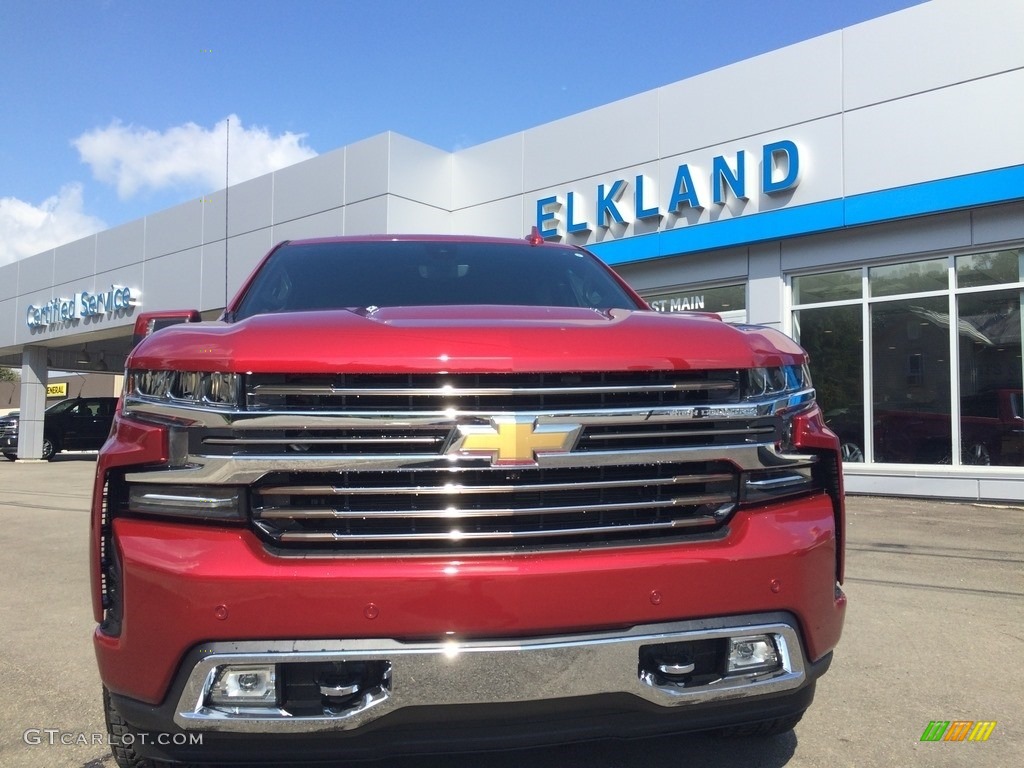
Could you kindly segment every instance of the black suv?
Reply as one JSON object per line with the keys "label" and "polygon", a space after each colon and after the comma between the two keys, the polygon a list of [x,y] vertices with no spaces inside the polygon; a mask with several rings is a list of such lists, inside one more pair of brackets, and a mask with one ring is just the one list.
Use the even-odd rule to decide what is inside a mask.
{"label": "black suv", "polygon": [[[89,397],[64,400],[48,408],[45,413],[42,458],[48,460],[63,450],[97,450],[103,445],[110,430],[117,401],[115,397]],[[15,460],[17,456],[19,420],[16,413],[0,418],[0,450],[8,460]]]}

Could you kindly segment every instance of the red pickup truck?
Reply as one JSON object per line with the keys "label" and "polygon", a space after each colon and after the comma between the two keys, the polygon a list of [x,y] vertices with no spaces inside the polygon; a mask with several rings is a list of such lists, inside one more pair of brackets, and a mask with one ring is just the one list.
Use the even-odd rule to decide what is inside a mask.
{"label": "red pickup truck", "polygon": [[[91,529],[94,637],[113,752],[119,766],[150,766],[172,761],[249,764],[347,758],[713,729],[767,735],[792,729],[810,702],[840,636],[847,601],[842,591],[844,511],[838,440],[823,424],[801,348],[770,328],[727,325],[714,316],[670,316],[651,311],[621,279],[586,250],[540,240],[390,236],[289,241],[272,249],[216,322],[177,324],[146,336],[131,353],[115,426],[98,460]],[[136,326],[144,332],[160,320],[144,314]]]}

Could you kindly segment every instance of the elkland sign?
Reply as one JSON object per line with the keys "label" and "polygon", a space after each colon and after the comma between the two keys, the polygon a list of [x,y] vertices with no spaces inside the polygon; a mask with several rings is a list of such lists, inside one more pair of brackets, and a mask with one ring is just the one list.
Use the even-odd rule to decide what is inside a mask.
{"label": "elkland sign", "polygon": [[67,323],[72,323],[85,318],[100,317],[118,312],[125,312],[138,304],[138,290],[133,294],[132,289],[125,286],[113,285],[105,292],[95,293],[84,291],[74,294],[69,298],[55,298],[42,305],[28,305],[25,324],[31,329],[42,328]]}
{"label": "elkland sign", "polygon": [[[688,163],[677,165],[671,190],[662,207],[659,203],[653,182],[644,175],[637,175],[633,181],[632,195],[627,194],[630,184],[626,179],[618,179],[609,184],[598,184],[596,192],[596,205],[588,207],[584,193],[576,190],[536,200],[536,225],[543,238],[559,238],[566,235],[591,233],[596,228],[607,229],[614,224],[627,224],[637,220],[657,220],[668,214],[681,214],[687,209],[700,211],[709,203],[714,206],[725,205],[729,194],[740,200],[749,198],[748,152],[740,149],[732,158],[722,155],[712,157],[709,187],[697,186],[693,170]],[[792,190],[800,183],[800,157],[797,145],[788,139],[762,145],[759,193],[772,196]]]}

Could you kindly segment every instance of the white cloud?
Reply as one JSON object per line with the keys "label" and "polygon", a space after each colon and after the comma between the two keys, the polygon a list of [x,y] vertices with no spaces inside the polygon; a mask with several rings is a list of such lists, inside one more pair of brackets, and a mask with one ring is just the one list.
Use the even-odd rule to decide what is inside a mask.
{"label": "white cloud", "polygon": [[82,184],[72,183],[62,187],[58,194],[50,197],[37,206],[13,197],[0,197],[0,266],[39,253],[62,244],[73,241],[105,229],[107,225],[100,219],[82,212]]}
{"label": "white cloud", "polygon": [[[84,162],[91,166],[94,176],[103,182],[115,185],[121,199],[127,199],[144,189],[158,190],[173,187],[196,187],[205,191],[223,188],[225,176],[225,147],[226,119],[208,129],[191,122],[161,132],[113,120],[109,126],[88,131],[72,141]],[[230,182],[234,184],[313,157],[317,153],[303,143],[306,135],[288,132],[275,136],[263,127],[245,128],[238,116],[230,115]]]}

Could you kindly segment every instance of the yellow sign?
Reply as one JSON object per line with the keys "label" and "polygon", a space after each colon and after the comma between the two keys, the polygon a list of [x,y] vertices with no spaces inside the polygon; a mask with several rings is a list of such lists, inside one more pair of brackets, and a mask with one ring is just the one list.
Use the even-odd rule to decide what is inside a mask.
{"label": "yellow sign", "polygon": [[67,383],[65,382],[60,383],[48,384],[47,388],[46,397],[51,398],[61,397],[63,398],[67,397]]}

